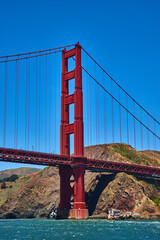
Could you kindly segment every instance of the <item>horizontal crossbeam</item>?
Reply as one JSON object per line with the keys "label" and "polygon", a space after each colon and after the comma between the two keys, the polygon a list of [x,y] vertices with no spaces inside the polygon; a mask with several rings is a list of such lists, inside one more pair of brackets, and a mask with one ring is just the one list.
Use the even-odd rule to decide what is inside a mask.
{"label": "horizontal crossbeam", "polygon": [[67,59],[72,57],[75,56],[76,49],[74,47],[73,49],[66,51],[64,57]]}
{"label": "horizontal crossbeam", "polygon": [[65,127],[65,133],[68,134],[73,134],[74,132],[74,123],[70,124],[66,124]]}
{"label": "horizontal crossbeam", "polygon": [[65,104],[69,105],[73,103],[74,103],[74,94],[70,94],[72,95],[67,95],[65,98]]}
{"label": "horizontal crossbeam", "polygon": [[67,81],[75,78],[75,70],[68,72],[64,74],[64,80]]}

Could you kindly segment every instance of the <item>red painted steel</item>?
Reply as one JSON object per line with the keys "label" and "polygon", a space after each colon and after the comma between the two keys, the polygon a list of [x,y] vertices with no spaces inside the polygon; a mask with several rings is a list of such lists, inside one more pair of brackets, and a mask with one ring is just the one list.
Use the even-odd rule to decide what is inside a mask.
{"label": "red painted steel", "polygon": [[[67,51],[63,49],[62,56],[62,84],[61,103],[61,117],[60,136],[60,154],[66,155],[70,155],[70,138],[68,130],[66,128],[69,124],[69,106],[66,102],[66,98],[68,95],[68,82],[69,78],[68,69],[68,61],[65,57]],[[70,202],[71,196],[71,191],[67,190],[70,189],[70,182],[69,180],[71,176],[71,169],[66,167],[67,166],[59,166],[60,182],[60,194],[59,215],[60,213],[62,216],[62,211],[67,210],[69,210],[71,206]]]}
{"label": "red painted steel", "polygon": [[160,178],[160,168],[151,167],[132,164],[122,163],[95,159],[91,159],[84,157],[79,157],[71,156],[59,155],[44,153],[30,151],[20,150],[10,149],[4,148],[0,148],[0,161],[13,162],[29,164],[33,164],[49,166],[53,166],[57,167],[60,166],[83,167],[86,169],[93,171],[103,172],[107,171],[108,172],[127,172],[125,173],[131,174],[149,177],[154,178]]}
{"label": "red painted steel", "polygon": [[68,134],[73,134],[74,132],[74,123],[70,124],[66,124],[65,127],[65,133]]}
{"label": "red painted steel", "polygon": [[75,78],[75,71],[74,70],[66,73],[64,73],[64,79],[65,81],[70,80]]}
{"label": "red painted steel", "polygon": [[66,101],[65,99],[66,103],[67,104],[69,104],[67,105],[74,103],[74,94],[73,94],[66,96]]}
{"label": "red painted steel", "polygon": [[[70,134],[74,134],[74,156],[78,156],[82,157],[84,154],[84,137],[83,114],[83,108],[82,85],[82,78],[81,55],[81,46],[78,44],[76,44],[75,48],[68,51],[64,50],[62,56],[62,84],[61,107],[61,123],[60,132],[61,130],[60,137],[61,135],[60,144],[61,154],[70,155]],[[81,209],[86,210],[85,217],[88,216],[88,211],[86,208],[84,186],[84,181],[85,167],[74,167],[71,169],[60,166],[59,170],[60,176],[60,185],[63,190],[60,190],[60,204],[59,206],[60,210],[70,209],[71,205],[68,202],[71,197],[73,193],[72,191],[68,191],[70,183],[69,180],[72,174],[74,177],[74,197],[73,210],[70,211],[70,217],[77,218],[84,218],[84,213],[80,214]],[[74,103],[74,123],[69,124],[69,105]],[[68,71],[68,58],[75,56],[75,69],[69,72]],[[69,87],[69,81],[74,78],[75,80],[75,89],[74,94],[70,95],[68,91]],[[76,214],[78,209],[78,215]]]}
{"label": "red painted steel", "polygon": [[[84,155],[84,134],[83,113],[83,103],[82,82],[82,77],[81,56],[81,47],[78,43],[75,48],[76,49],[75,58],[75,82],[74,103],[74,156],[78,156],[83,157]],[[75,178],[74,185],[74,199],[73,208],[70,212],[70,216],[74,218],[79,218],[83,219],[88,217],[88,211],[86,208],[85,198],[84,183],[85,168],[83,167],[74,167],[73,170],[74,180]]]}

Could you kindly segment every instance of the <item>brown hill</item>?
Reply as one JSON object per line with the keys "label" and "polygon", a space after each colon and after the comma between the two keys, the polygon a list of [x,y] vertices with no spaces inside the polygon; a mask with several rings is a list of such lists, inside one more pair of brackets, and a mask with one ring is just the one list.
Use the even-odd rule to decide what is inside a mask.
{"label": "brown hill", "polygon": [[93,146],[85,147],[85,156],[96,159],[100,159],[104,160],[120,162],[131,163],[142,165],[151,166],[160,167],[160,152],[156,151],[137,151],[133,148],[130,146],[126,144],[120,144],[116,143],[114,144],[107,144],[97,145]]}
{"label": "brown hill", "polygon": [[[5,215],[5,217],[10,218],[24,218],[43,217],[47,217],[53,206],[58,205],[59,197],[59,180],[58,169],[53,167],[48,167],[36,174],[32,175],[28,181],[27,181],[15,191],[14,191],[8,199],[1,205],[0,210],[0,214]],[[17,182],[18,182],[22,179],[18,179]]]}
{"label": "brown hill", "polygon": [[13,169],[9,169],[1,171],[0,172],[0,180],[5,179],[3,178],[9,177],[14,174],[18,175],[19,177],[26,176],[26,175],[34,173],[39,171],[42,169],[34,168],[26,167],[22,167],[20,168]]}
{"label": "brown hill", "polygon": [[[152,180],[150,179],[146,180],[138,178],[122,173],[116,175],[107,173],[96,174],[87,171],[85,177],[86,201],[89,210],[89,214],[95,216],[101,214],[107,214],[109,208],[117,208],[123,211],[130,211],[142,214],[160,214],[160,185],[158,180]],[[21,178],[17,180],[12,185],[11,189],[13,189],[12,193],[3,201],[1,199],[3,193],[7,193],[7,188],[0,192],[0,218],[19,218],[42,217],[47,217],[54,206],[58,206],[59,200],[59,178],[58,169],[53,167],[48,167],[31,176],[27,179]],[[85,149],[85,155],[89,157],[97,158],[105,160],[120,161],[131,163],[139,163],[143,165],[147,165],[160,166],[160,156],[158,152],[136,152],[136,159],[134,155],[135,150],[129,146],[124,144],[109,144],[107,145],[102,145],[87,147]]]}

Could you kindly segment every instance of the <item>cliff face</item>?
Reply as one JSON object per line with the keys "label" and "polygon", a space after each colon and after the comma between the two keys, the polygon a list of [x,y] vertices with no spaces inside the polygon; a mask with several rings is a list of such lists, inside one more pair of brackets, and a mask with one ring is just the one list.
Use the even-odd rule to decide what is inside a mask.
{"label": "cliff face", "polygon": [[148,214],[160,214],[160,209],[154,202],[154,200],[160,198],[159,184],[156,181],[151,184],[135,178],[124,173],[118,173],[117,175],[109,174],[99,174],[95,177],[93,177],[86,187],[86,199],[90,215],[96,215],[104,213],[108,213],[109,208],[115,208],[120,210],[123,212],[131,211],[131,212],[145,215]]}
{"label": "cliff face", "polygon": [[[133,213],[148,214],[160,214],[160,184],[158,180],[142,179],[131,176],[124,173],[112,174],[107,173],[97,174],[89,172],[86,172],[85,177],[86,202],[89,210],[89,214],[92,215],[107,214],[109,208],[117,208],[123,211],[132,211]],[[17,180],[8,188],[0,191],[0,218],[18,218],[47,217],[54,206],[58,206],[59,202],[59,178],[58,169],[52,167],[48,167],[43,170],[28,177],[24,177]],[[148,166],[150,163],[150,158],[153,165],[158,166],[160,165],[160,157],[159,153],[150,151],[148,156],[146,152],[136,152],[137,159],[136,160],[133,154],[134,149],[126,145],[121,145],[112,144],[108,145],[102,145],[89,147],[85,148],[85,155],[89,157],[99,158],[101,159],[113,161],[123,161],[132,163],[138,160],[143,164],[147,162]],[[129,148],[130,154],[128,158],[126,156],[127,153]]]}

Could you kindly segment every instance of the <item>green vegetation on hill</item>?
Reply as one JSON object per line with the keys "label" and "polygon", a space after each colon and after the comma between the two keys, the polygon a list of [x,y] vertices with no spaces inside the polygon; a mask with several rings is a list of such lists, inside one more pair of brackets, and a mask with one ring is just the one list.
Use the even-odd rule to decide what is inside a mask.
{"label": "green vegetation on hill", "polygon": [[19,178],[17,174],[14,174],[8,177],[6,177],[1,180],[0,181],[1,182],[13,182]]}
{"label": "green vegetation on hill", "polygon": [[34,168],[22,167],[24,168],[11,169],[0,171],[0,182],[2,183],[0,187],[1,191],[0,192],[0,206],[16,191],[22,186],[26,183],[31,179],[31,175],[29,175],[40,171],[42,169]]}
{"label": "green vegetation on hill", "polygon": [[142,160],[141,157],[136,154],[136,150],[130,146],[125,144],[111,144],[111,149],[116,152],[120,154],[124,157],[129,159],[130,160],[134,163],[139,164],[141,164]]}
{"label": "green vegetation on hill", "polygon": [[6,182],[2,182],[1,187],[1,189],[5,189],[6,187]]}
{"label": "green vegetation on hill", "polygon": [[26,176],[19,178],[17,181],[13,182],[10,186],[6,188],[1,191],[0,192],[0,207],[12,194],[13,193],[18,190],[21,186],[28,182],[31,178],[31,176]]}
{"label": "green vegetation on hill", "polygon": [[137,151],[129,145],[125,144],[121,144],[118,143],[114,144],[108,144],[108,147],[113,151],[120,154],[122,156],[126,158],[132,162],[130,163],[134,163],[140,165],[152,166],[159,167],[160,165],[158,160],[157,159],[156,154],[160,155],[160,152],[156,151]]}
{"label": "green vegetation on hill", "polygon": [[153,203],[154,202],[156,206],[160,208],[160,200],[157,196],[153,199]]}

